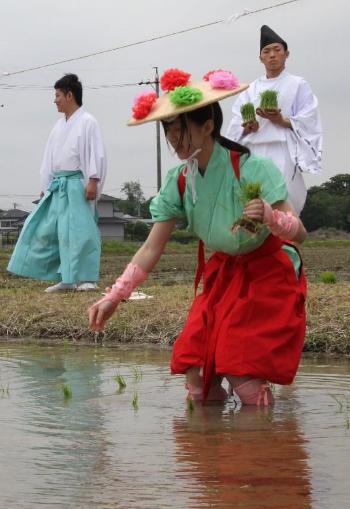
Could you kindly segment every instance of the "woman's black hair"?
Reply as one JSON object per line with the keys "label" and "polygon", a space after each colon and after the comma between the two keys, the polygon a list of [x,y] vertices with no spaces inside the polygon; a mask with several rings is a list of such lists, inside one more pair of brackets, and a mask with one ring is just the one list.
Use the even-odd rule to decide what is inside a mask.
{"label": "woman's black hair", "polygon": [[77,75],[73,74],[66,74],[60,79],[55,83],[54,87],[56,90],[58,89],[63,91],[65,95],[70,91],[73,95],[75,100],[78,106],[82,106],[82,95],[83,91],[82,89],[82,85]]}
{"label": "woman's black hair", "polygon": [[[198,125],[203,125],[207,120],[212,119],[214,123],[214,128],[212,132],[212,136],[214,140],[227,149],[238,152],[240,154],[246,154],[250,155],[250,151],[248,148],[221,135],[221,130],[223,122],[223,114],[219,102],[215,102],[211,104],[186,113],[180,114],[181,130],[179,145],[181,145],[185,133],[188,129],[187,124],[187,120],[190,120]],[[162,121],[165,134],[167,133],[167,125],[171,123],[171,122]]]}

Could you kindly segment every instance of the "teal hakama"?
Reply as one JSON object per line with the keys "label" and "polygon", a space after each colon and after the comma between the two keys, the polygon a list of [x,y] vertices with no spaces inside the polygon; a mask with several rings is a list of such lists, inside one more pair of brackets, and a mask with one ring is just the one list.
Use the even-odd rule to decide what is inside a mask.
{"label": "teal hakama", "polygon": [[90,204],[86,199],[83,182],[83,175],[81,171],[61,171],[56,172],[47,190],[37,207],[28,217],[25,223],[8,266],[9,271],[21,276],[44,280],[58,280],[68,284],[88,281],[95,282],[99,280],[100,250],[101,252],[100,235]]}

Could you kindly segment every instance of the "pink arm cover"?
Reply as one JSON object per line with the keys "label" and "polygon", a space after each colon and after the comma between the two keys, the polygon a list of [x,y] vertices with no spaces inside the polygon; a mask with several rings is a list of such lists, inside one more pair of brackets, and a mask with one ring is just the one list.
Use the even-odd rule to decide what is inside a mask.
{"label": "pink arm cover", "polygon": [[98,301],[98,304],[103,302],[110,301],[117,305],[123,300],[128,299],[135,288],[145,280],[146,280],[149,274],[136,264],[132,263],[129,263],[126,268],[122,275],[116,280],[112,287],[104,297]]}
{"label": "pink arm cover", "polygon": [[272,208],[266,201],[262,200],[264,205],[264,210],[263,223],[267,225],[273,235],[277,236],[285,240],[293,240],[298,232],[299,228],[299,219],[290,212],[284,212],[280,210]]}

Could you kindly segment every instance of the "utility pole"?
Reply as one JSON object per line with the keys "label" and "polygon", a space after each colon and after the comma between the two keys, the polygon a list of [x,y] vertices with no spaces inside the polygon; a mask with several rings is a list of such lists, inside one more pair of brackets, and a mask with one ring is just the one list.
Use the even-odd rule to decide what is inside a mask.
{"label": "utility pole", "polygon": [[[156,120],[156,128],[157,150],[157,191],[159,191],[161,187],[161,156],[160,135],[160,122]],[[159,82],[158,67],[154,67],[155,71],[155,86],[157,97],[159,97]]]}
{"label": "utility pole", "polygon": [[[159,191],[161,187],[161,182],[162,178],[161,173],[161,155],[160,132],[160,122],[156,120],[156,139],[157,161],[157,191]],[[139,82],[139,85],[149,84],[154,88],[158,98],[159,96],[159,81],[158,66],[154,66],[155,74],[154,81],[149,80],[145,82],[143,81]]]}

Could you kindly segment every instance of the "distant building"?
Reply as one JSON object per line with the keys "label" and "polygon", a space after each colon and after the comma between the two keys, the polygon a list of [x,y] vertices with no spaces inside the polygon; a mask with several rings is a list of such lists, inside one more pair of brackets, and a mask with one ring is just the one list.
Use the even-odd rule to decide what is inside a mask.
{"label": "distant building", "polygon": [[22,228],[25,220],[29,213],[16,208],[5,211],[0,211],[0,247],[10,245],[15,243]]}
{"label": "distant building", "polygon": [[107,240],[124,240],[125,225],[129,222],[122,212],[117,209],[116,198],[102,193],[97,204],[98,218],[98,224],[101,234],[102,239]]}
{"label": "distant building", "polygon": [[22,226],[24,221],[29,214],[28,212],[15,208],[9,210],[0,212],[0,231],[5,232],[11,230],[17,230],[19,225]]}

